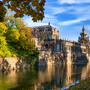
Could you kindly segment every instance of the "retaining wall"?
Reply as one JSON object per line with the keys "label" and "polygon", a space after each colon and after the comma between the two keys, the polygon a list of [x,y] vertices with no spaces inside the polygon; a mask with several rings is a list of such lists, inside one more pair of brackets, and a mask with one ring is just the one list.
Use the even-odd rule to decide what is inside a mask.
{"label": "retaining wall", "polygon": [[12,69],[23,68],[30,67],[30,64],[24,60],[26,59],[24,58],[17,58],[11,57],[7,57],[5,58],[0,58],[0,70],[8,70]]}
{"label": "retaining wall", "polygon": [[40,52],[39,57],[39,66],[47,65],[51,65],[52,67],[52,65],[61,64],[74,63],[87,63],[89,60],[89,55],[88,54],[80,53],[66,52],[59,52],[45,51],[38,51]]}

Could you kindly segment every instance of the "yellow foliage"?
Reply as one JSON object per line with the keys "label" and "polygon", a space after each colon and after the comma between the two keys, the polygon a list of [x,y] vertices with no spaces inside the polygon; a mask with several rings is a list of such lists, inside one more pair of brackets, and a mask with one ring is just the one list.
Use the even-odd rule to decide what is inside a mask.
{"label": "yellow foliage", "polygon": [[15,54],[11,55],[14,57],[17,57],[17,55]]}
{"label": "yellow foliage", "polygon": [[1,21],[0,24],[0,29],[3,29],[4,31],[8,29],[7,28]]}
{"label": "yellow foliage", "polygon": [[1,56],[5,54],[4,53],[1,49],[0,52],[0,57],[3,57]]}
{"label": "yellow foliage", "polygon": [[8,40],[14,41],[18,41],[20,36],[19,31],[18,29],[12,29],[7,31],[7,35],[6,35]]}
{"label": "yellow foliage", "polygon": [[0,36],[1,36],[6,32],[7,28],[1,21],[0,23]]}
{"label": "yellow foliage", "polygon": [[5,52],[7,51],[4,52],[4,53],[6,56],[7,57],[11,57],[12,55],[10,51]]}
{"label": "yellow foliage", "polygon": [[31,39],[33,36],[31,34],[31,28],[26,28],[25,31],[26,36],[27,34],[27,39]]}
{"label": "yellow foliage", "polygon": [[0,40],[1,44],[0,45],[6,45],[6,39],[5,41],[6,37],[0,37]]}
{"label": "yellow foliage", "polygon": [[25,25],[23,20],[20,19],[22,18],[17,18],[15,23],[16,27],[17,27],[22,30],[26,29],[25,28]]}
{"label": "yellow foliage", "polygon": [[31,41],[32,37],[31,32],[31,28],[24,27],[26,28],[24,30],[20,30],[20,41],[19,39],[20,43],[20,45],[24,48],[22,49],[27,49],[31,47],[32,48],[34,48],[34,44],[33,46],[34,40],[33,42]]}
{"label": "yellow foliage", "polygon": [[12,39],[17,40],[18,40],[20,36],[19,31],[18,29],[12,29],[13,34],[12,32],[11,35],[10,35]]}

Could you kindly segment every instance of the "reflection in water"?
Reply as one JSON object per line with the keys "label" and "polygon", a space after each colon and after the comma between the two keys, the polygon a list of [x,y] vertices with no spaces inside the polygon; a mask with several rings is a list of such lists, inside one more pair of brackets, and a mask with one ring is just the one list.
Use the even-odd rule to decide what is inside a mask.
{"label": "reflection in water", "polygon": [[81,80],[83,80],[85,78],[90,77],[90,62],[88,62],[87,66],[83,67],[81,73],[84,73],[82,74],[81,75]]}
{"label": "reflection in water", "polygon": [[0,72],[0,90],[21,90],[19,89],[28,90],[64,90],[64,89],[69,87],[70,85],[74,85],[74,84],[79,82],[81,80],[90,76],[90,61],[87,65],[85,64],[76,64],[60,65],[49,67],[50,66],[46,67],[40,67],[37,69],[38,68],[28,69],[21,69],[20,71],[20,69],[12,71],[8,71]]}

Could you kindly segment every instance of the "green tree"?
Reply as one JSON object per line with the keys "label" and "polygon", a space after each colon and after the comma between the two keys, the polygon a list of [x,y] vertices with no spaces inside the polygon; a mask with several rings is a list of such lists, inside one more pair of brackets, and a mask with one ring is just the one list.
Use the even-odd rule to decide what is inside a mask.
{"label": "green tree", "polygon": [[7,12],[5,7],[4,6],[2,1],[0,1],[0,21],[1,23],[4,19],[6,12]]}
{"label": "green tree", "polygon": [[11,56],[11,52],[10,52],[8,47],[7,46],[6,37],[4,36],[5,32],[6,34],[7,28],[4,24],[0,22],[0,57],[4,57],[8,56],[6,57]]}
{"label": "green tree", "polygon": [[32,43],[33,43],[31,40],[32,37],[31,32],[31,28],[28,28],[25,24],[23,20],[20,19],[22,18],[15,18],[11,10],[11,15],[6,14],[4,21],[4,23],[7,27],[8,29],[6,34],[6,38],[9,43],[14,45],[16,47],[14,48],[21,49],[19,48],[26,49],[27,49],[31,47],[33,50],[34,46]]}
{"label": "green tree", "polygon": [[7,27],[9,29],[13,28],[21,30],[21,29],[25,29],[26,25],[26,23],[24,23],[24,21],[20,18],[15,18],[13,13],[12,13],[11,9],[8,9],[9,12],[10,10],[10,16],[8,11],[7,14],[6,13],[3,23],[4,21],[4,23]]}
{"label": "green tree", "polygon": [[[34,43],[34,41],[32,42],[31,38],[32,39],[33,38],[31,34],[31,28],[28,28],[23,21],[19,18],[15,18],[11,12],[11,15],[6,15],[6,16],[3,23],[5,23],[1,25],[1,29],[0,31],[1,31],[0,35],[3,37],[6,37],[3,39],[2,37],[1,42],[2,47],[5,40],[6,44],[3,45],[6,46],[2,48],[0,52],[1,54],[3,53],[5,58],[6,57],[8,56],[6,55],[13,57],[11,56],[16,57],[16,56],[20,57],[25,58],[23,57],[27,58],[27,61],[29,61],[31,65],[35,65],[38,64],[38,55],[39,53],[35,48],[33,43]],[[7,52],[8,51],[8,54],[4,54]],[[6,25],[6,30],[5,28]],[[4,48],[5,50],[3,50]],[[7,51],[5,51],[6,49]],[[1,56],[3,56],[2,54]]]}
{"label": "green tree", "polygon": [[7,30],[6,36],[7,40],[10,40],[7,42],[17,42],[18,41],[20,36],[19,31],[20,30],[12,28],[9,30]]}
{"label": "green tree", "polygon": [[[1,12],[0,18],[5,16],[5,14],[6,10],[3,11],[3,7],[5,9],[4,5],[5,6],[6,6],[11,9],[11,10],[16,12],[14,16],[17,17],[24,17],[24,14],[29,16],[34,17],[31,19],[35,22],[37,22],[37,20],[41,20],[42,21],[44,17],[44,8],[45,0],[2,0],[4,1],[0,1],[0,5],[4,6],[1,8],[2,14]],[[3,20],[0,19],[1,23]]]}

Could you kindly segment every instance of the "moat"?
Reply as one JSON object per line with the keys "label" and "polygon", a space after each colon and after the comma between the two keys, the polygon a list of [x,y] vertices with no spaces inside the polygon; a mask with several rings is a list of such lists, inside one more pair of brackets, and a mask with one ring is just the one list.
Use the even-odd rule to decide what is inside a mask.
{"label": "moat", "polygon": [[45,66],[37,68],[20,69],[8,71],[0,71],[0,90],[64,90],[69,87],[71,86],[69,85],[74,85],[74,84],[79,82],[79,81],[84,79],[90,76],[90,62],[86,63],[88,64],[74,64],[62,65],[64,64],[60,65],[52,66],[46,66],[45,68]]}

